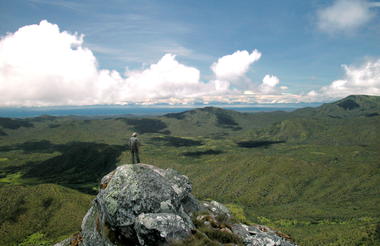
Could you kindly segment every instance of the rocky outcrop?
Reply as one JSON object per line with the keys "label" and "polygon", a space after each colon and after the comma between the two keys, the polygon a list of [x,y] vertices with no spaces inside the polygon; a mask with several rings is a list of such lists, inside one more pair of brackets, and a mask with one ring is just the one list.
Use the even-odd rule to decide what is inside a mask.
{"label": "rocky outcrop", "polygon": [[[142,164],[124,165],[120,166],[112,172],[103,177],[100,186],[100,190],[91,207],[82,221],[81,232],[71,239],[63,241],[55,246],[77,245],[84,246],[146,245],[187,245],[180,243],[189,240],[197,240],[203,237],[206,242],[213,242],[209,245],[221,245],[225,243],[233,243],[237,245],[282,245],[289,246],[293,244],[280,237],[273,231],[266,227],[257,227],[231,223],[232,216],[227,208],[216,201],[208,202],[200,202],[191,195],[192,186],[188,178],[171,169],[164,170],[150,165]],[[196,234],[201,236],[194,238]]]}
{"label": "rocky outcrop", "polygon": [[[96,245],[110,245],[126,244],[127,245],[155,245],[164,244],[174,240],[180,240],[191,234],[191,231],[194,227],[190,217],[191,209],[197,210],[197,202],[193,198],[189,196],[191,191],[191,184],[186,176],[181,175],[171,169],[163,170],[149,165],[140,164],[136,165],[125,165],[121,166],[103,178],[100,185],[100,191],[93,203],[92,207],[84,218],[82,226],[82,232],[83,240],[81,244],[85,246]],[[188,208],[189,201],[191,201],[195,204]],[[184,206],[189,210],[187,214],[185,211]]]}

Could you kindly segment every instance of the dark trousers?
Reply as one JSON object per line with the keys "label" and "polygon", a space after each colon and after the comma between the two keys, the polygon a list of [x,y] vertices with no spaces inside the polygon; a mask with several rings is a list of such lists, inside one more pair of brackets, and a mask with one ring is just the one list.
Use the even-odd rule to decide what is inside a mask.
{"label": "dark trousers", "polygon": [[135,151],[131,151],[132,164],[135,164],[140,163],[139,153],[138,150],[133,150]]}

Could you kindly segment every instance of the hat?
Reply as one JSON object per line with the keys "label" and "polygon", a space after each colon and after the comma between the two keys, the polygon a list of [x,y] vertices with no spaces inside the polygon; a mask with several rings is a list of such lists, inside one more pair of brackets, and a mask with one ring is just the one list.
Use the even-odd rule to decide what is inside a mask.
{"label": "hat", "polygon": [[132,137],[136,137],[137,135],[137,133],[135,131],[132,135]]}

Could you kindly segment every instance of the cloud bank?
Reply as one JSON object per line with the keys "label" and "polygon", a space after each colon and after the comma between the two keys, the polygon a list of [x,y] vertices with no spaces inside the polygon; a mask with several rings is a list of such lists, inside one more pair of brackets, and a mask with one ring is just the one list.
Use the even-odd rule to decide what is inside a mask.
{"label": "cloud bank", "polygon": [[373,18],[375,14],[372,10],[372,8],[380,6],[379,2],[369,2],[365,0],[335,0],[332,5],[325,8],[321,9],[317,12],[318,21],[317,25],[320,30],[328,33],[345,32],[349,32],[353,31],[366,24]]}
{"label": "cloud bank", "polygon": [[380,60],[369,61],[359,67],[344,65],[345,77],[317,90],[304,94],[292,94],[287,92],[287,87],[281,84],[280,78],[274,75],[266,74],[260,83],[251,80],[246,75],[254,63],[258,61],[262,54],[256,50],[249,52],[245,50],[238,51],[220,58],[209,67],[214,74],[213,80],[202,81],[200,72],[197,68],[180,63],[174,54],[166,54],[157,62],[141,70],[127,70],[123,75],[114,70],[99,69],[96,58],[90,49],[84,47],[84,36],[78,34],[60,30],[58,26],[42,20],[39,24],[25,26],[16,31],[0,38],[0,106],[38,106],[71,105],[118,104],[140,104],[144,105],[162,103],[168,104],[219,103],[231,104],[236,103],[246,104],[257,103],[291,103],[313,101],[323,101],[359,93],[363,94],[380,95]]}
{"label": "cloud bank", "polygon": [[[117,71],[98,68],[97,60],[91,50],[84,46],[84,36],[66,31],[60,31],[59,27],[45,20],[37,24],[22,27],[14,33],[11,33],[0,39],[0,91],[2,95],[0,99],[0,106],[36,106],[69,105],[115,104],[136,103],[144,104],[163,103],[175,104],[201,102],[206,103],[215,101],[232,102],[241,100],[237,95],[243,93],[235,88],[248,81],[244,78],[251,65],[261,57],[261,53],[255,49],[250,53],[244,50],[219,58],[211,67],[215,75],[215,79],[205,82],[200,80],[200,71],[196,68],[180,63],[173,54],[166,54],[156,63],[142,70],[128,70],[122,75]],[[231,95],[228,101],[224,98]]]}
{"label": "cloud bank", "polygon": [[147,101],[165,98],[197,97],[206,94],[217,95],[228,91],[228,84],[224,86],[217,82],[204,83],[200,81],[200,73],[198,69],[180,63],[176,60],[175,55],[169,54],[164,55],[158,62],[143,70],[127,71],[123,77],[117,71],[98,69],[97,61],[91,50],[83,46],[83,35],[71,34],[65,31],[60,31],[58,26],[42,20],[38,25],[24,26],[17,31],[4,37],[0,41],[0,91],[2,95],[0,102],[0,106],[13,106],[20,105],[24,106],[75,105],[108,104]]}

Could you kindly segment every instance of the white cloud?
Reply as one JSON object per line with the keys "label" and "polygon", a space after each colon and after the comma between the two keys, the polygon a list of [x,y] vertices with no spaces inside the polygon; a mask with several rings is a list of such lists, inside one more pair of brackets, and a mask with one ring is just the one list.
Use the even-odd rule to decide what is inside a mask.
{"label": "white cloud", "polygon": [[91,51],[83,46],[83,36],[60,31],[58,26],[42,20],[40,24],[21,27],[18,31],[3,37],[0,41],[0,106],[16,106],[75,105],[106,104],[129,102],[143,102],[166,98],[193,98],[205,95],[216,95],[229,92],[229,82],[216,80],[205,83],[200,80],[200,73],[198,69],[180,63],[176,60],[174,55],[168,54],[164,55],[158,62],[143,70],[128,71],[123,77],[116,71],[98,69],[96,59]]}
{"label": "white cloud", "polygon": [[141,96],[147,99],[174,97],[181,97],[185,96],[189,97],[193,97],[203,93],[207,85],[200,82],[200,73],[198,69],[184,65],[178,62],[173,54],[167,54],[162,57],[158,63],[152,65],[147,69],[140,71],[130,71],[126,73],[127,77],[124,84],[121,89],[122,93],[121,98],[126,95],[125,99],[134,101],[138,101]]}
{"label": "white cloud", "polygon": [[380,59],[366,62],[363,65],[358,67],[352,66],[343,65],[345,72],[345,77],[342,79],[333,81],[330,85],[322,87],[319,91],[310,91],[307,95],[309,98],[309,100],[316,101],[321,101],[335,99],[344,97],[353,94],[380,95]]}
{"label": "white cloud", "polygon": [[248,70],[251,64],[260,59],[261,55],[260,51],[254,50],[250,53],[245,50],[241,51],[239,50],[230,55],[224,56],[218,59],[218,61],[212,64],[211,68],[215,75],[218,80],[233,81],[242,77]]}
{"label": "white cloud", "polygon": [[[128,71],[123,74],[113,70],[99,69],[96,59],[91,50],[84,46],[84,36],[61,31],[58,26],[42,20],[39,24],[26,26],[0,39],[0,106],[36,106],[59,105],[82,105],[127,103],[150,104],[160,103],[181,104],[189,104],[197,102],[210,103],[214,102],[227,103],[275,103],[298,102],[304,100],[305,96],[283,93],[287,86],[280,86],[280,79],[273,75],[266,75],[261,84],[257,85],[244,76],[251,64],[260,59],[261,53],[254,49],[251,53],[247,51],[238,51],[230,55],[224,56],[219,59],[211,67],[215,74],[215,79],[205,82],[200,80],[200,71],[196,68],[180,63],[173,54],[166,54],[157,62],[148,66],[144,69]],[[345,91],[345,88],[356,85],[353,78],[359,77],[366,81],[364,85],[379,89],[378,83],[380,60],[367,65],[374,68],[365,69],[361,75],[357,75],[363,68],[346,67],[347,77],[343,82],[337,82],[332,85],[338,91]],[[250,82],[252,86],[247,86],[245,91],[237,85]],[[323,89],[316,94],[320,95],[329,89]],[[361,87],[364,91],[364,86],[361,82]]]}
{"label": "white cloud", "polygon": [[342,32],[349,32],[354,30],[369,22],[374,15],[374,11],[371,11],[371,7],[377,7],[379,6],[377,2],[369,2],[365,0],[335,0],[333,4],[323,9],[321,9],[317,12],[318,22],[318,28],[323,31],[329,33]]}
{"label": "white cloud", "polygon": [[44,104],[49,101],[52,104],[69,104],[74,101],[80,103],[85,101],[89,103],[93,101],[92,95],[94,89],[92,85],[97,74],[96,60],[91,51],[81,46],[83,42],[83,36],[73,35],[66,32],[60,32],[58,26],[51,24],[46,21],[42,21],[39,25],[32,25],[23,27],[13,34],[9,34],[0,40],[0,93],[1,91],[0,105],[14,105],[18,104],[23,105],[36,104]]}
{"label": "white cloud", "polygon": [[276,91],[277,89],[276,87],[280,82],[279,78],[273,75],[265,75],[263,79],[262,84],[260,84],[259,89],[262,92],[268,94],[266,93],[271,93]]}

